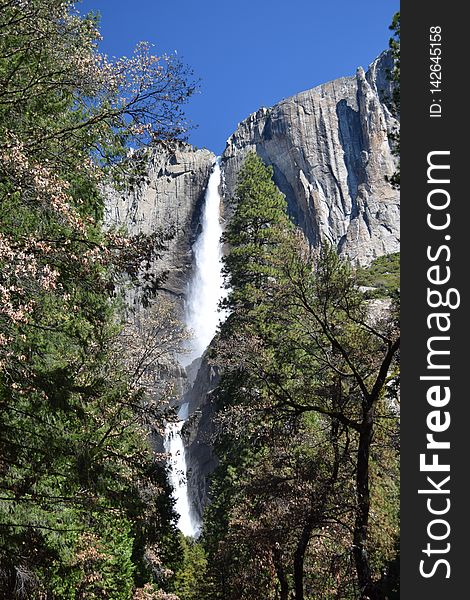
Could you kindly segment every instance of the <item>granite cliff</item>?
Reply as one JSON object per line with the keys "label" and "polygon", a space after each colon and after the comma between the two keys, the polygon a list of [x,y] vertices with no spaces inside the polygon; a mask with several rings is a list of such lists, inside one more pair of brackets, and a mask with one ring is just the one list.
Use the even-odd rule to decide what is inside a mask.
{"label": "granite cliff", "polygon": [[[137,311],[145,311],[144,297],[152,294],[154,275],[163,273],[167,274],[159,289],[173,297],[180,309],[180,318],[183,319],[184,307],[193,258],[192,247],[200,227],[199,216],[209,178],[216,156],[208,150],[197,150],[187,144],[181,143],[170,149],[161,148],[149,150],[145,159],[146,168],[137,185],[122,190],[112,187],[107,188],[105,221],[108,227],[124,228],[129,235],[150,234],[161,229],[173,233],[167,244],[167,250],[149,266],[141,269],[138,286],[124,290],[126,304]],[[189,374],[180,366],[174,364],[168,367],[168,376],[175,385],[179,398],[183,398],[197,373]],[[157,435],[152,441],[157,452],[163,452],[163,439]],[[201,394],[201,401],[205,398],[205,394]]]}
{"label": "granite cliff", "polygon": [[184,427],[185,444],[187,452],[186,460],[187,464],[188,493],[193,510],[197,518],[201,520],[208,497],[209,491],[209,477],[217,465],[217,460],[212,447],[212,437],[215,432],[214,418],[216,411],[214,392],[219,382],[220,377],[219,370],[215,366],[210,364],[205,354],[201,360],[197,361],[197,371],[195,379],[192,385],[183,396],[182,402],[188,402],[190,417]]}
{"label": "granite cliff", "polygon": [[[360,66],[355,76],[341,78],[290,97],[269,108],[262,108],[240,123],[228,141],[222,157],[224,176],[223,196],[227,205],[234,193],[238,171],[248,151],[255,150],[273,169],[276,183],[286,197],[291,217],[303,230],[313,245],[327,239],[336,246],[339,252],[354,262],[365,265],[375,257],[399,250],[399,193],[386,181],[394,172],[396,164],[387,134],[398,124],[388,108],[392,86],[386,74],[393,68],[390,52],[384,52],[370,66],[366,73]],[[197,150],[186,144],[180,144],[175,150],[153,150],[149,155],[147,172],[142,183],[125,192],[108,191],[107,222],[125,225],[130,233],[150,232],[159,227],[173,227],[175,235],[163,260],[163,267],[169,271],[168,291],[184,297],[185,283],[191,268],[191,245],[197,233],[199,211],[215,155],[207,150]]]}
{"label": "granite cliff", "polygon": [[391,96],[391,85],[386,73],[392,69],[392,57],[385,51],[369,68],[367,73],[360,67],[355,76],[341,78],[298,94],[280,102],[271,108],[262,108],[243,121],[228,141],[223,157],[227,197],[233,194],[238,171],[247,152],[254,149],[273,169],[275,182],[286,197],[292,218],[304,231],[313,245],[327,239],[353,262],[364,265],[378,256],[399,250],[399,194],[386,180],[396,169],[387,133],[397,125],[387,105]]}

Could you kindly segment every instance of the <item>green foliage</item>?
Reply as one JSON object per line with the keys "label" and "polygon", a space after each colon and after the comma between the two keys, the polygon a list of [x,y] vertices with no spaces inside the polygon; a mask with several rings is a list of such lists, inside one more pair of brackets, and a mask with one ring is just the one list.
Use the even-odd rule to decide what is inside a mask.
{"label": "green foliage", "polygon": [[[393,92],[391,104],[392,114],[399,119],[400,111],[400,12],[397,12],[393,18],[390,28],[393,34],[389,41],[389,46],[391,50],[394,61],[394,67],[389,77],[393,83]],[[398,129],[389,133],[389,138],[392,144],[393,154],[399,158],[400,156],[400,131]],[[396,188],[400,188],[400,164],[398,164],[396,171],[390,179],[390,183]]]}
{"label": "green foliage", "polygon": [[[97,52],[99,34],[95,17],[80,18],[71,1],[33,0],[6,3],[0,11],[0,374],[0,596],[4,598],[89,598],[130,599],[139,585],[143,596],[146,584],[168,587],[168,572],[178,563],[179,543],[174,522],[173,503],[163,467],[156,465],[148,439],[150,423],[156,428],[164,418],[159,401],[170,392],[155,385],[150,398],[142,367],[150,368],[156,360],[133,327],[133,345],[122,349],[123,316],[114,294],[123,271],[135,277],[137,265],[161,254],[169,232],[159,232],[151,239],[138,239],[134,245],[122,235],[104,231],[102,186],[112,167],[125,179],[128,164],[121,161],[130,145],[137,147],[160,141],[169,142],[184,133],[181,106],[195,89],[184,66],[169,57],[151,56],[148,45],[140,45],[132,58],[110,61]],[[153,339],[156,352],[174,354],[179,333],[169,309],[160,304],[159,330],[166,333]]]}
{"label": "green foliage", "polygon": [[207,566],[207,561],[205,552],[202,546],[197,541],[181,536],[182,561],[182,565],[176,573],[173,582],[173,590],[181,600],[199,600],[203,597]]}
{"label": "green foliage", "polygon": [[370,287],[375,289],[367,291],[367,297],[372,298],[378,298],[395,297],[399,289],[400,283],[400,253],[393,253],[376,258],[368,267],[358,268],[356,272],[357,284],[360,286]]}
{"label": "green foliage", "polygon": [[400,79],[400,12],[397,12],[394,16],[391,24],[389,28],[393,33],[393,35],[390,39],[389,44],[394,60],[394,69],[392,73],[392,79],[397,85],[394,91],[393,102],[394,100],[394,110],[395,114],[399,114],[400,110],[400,91],[399,87]]}
{"label": "green foliage", "polygon": [[286,213],[287,205],[283,195],[279,191],[272,180],[272,167],[266,167],[256,153],[252,152],[246,156],[238,177],[234,201],[235,210],[222,239],[230,246],[230,251],[224,258],[224,272],[227,277],[227,287],[232,290],[225,304],[229,308],[238,312],[242,309],[256,310],[262,304],[260,298],[269,285],[269,281],[278,273],[276,258],[286,231],[291,231],[293,227]]}
{"label": "green foliage", "polygon": [[128,521],[120,520],[113,512],[98,519],[92,531],[81,534],[77,541],[76,552],[65,569],[63,557],[45,570],[43,577],[44,581],[49,581],[50,590],[54,597],[73,600],[77,598],[116,598],[116,600],[126,600],[131,597],[134,586],[134,574],[135,566],[132,562],[133,539]]}
{"label": "green foliage", "polygon": [[[211,484],[211,502],[204,519],[203,542],[208,558],[206,600],[250,600],[254,598],[363,598],[384,589],[386,568],[394,561],[397,532],[396,454],[394,448],[396,421],[393,399],[384,384],[395,375],[398,344],[395,313],[370,317],[368,300],[358,287],[356,273],[327,245],[313,252],[302,235],[289,223],[284,202],[270,179],[271,174],[256,156],[250,154],[241,170],[234,215],[225,237],[231,248],[224,262],[231,286],[226,304],[233,312],[222,327],[215,349],[215,362],[224,369],[217,395],[218,409],[216,451],[220,462]],[[362,274],[364,281],[376,283],[391,291],[396,285],[397,256],[380,260]]]}

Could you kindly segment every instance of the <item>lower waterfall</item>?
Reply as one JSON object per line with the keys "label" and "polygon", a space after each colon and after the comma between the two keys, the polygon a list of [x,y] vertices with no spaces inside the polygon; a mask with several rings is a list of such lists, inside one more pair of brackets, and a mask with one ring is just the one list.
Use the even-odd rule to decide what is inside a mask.
{"label": "lower waterfall", "polygon": [[[221,201],[219,190],[222,175],[218,158],[209,178],[201,214],[201,230],[193,247],[194,259],[193,274],[188,287],[186,306],[185,323],[192,336],[188,343],[187,353],[180,358],[181,365],[186,367],[197,358],[201,357],[215,335],[218,325],[225,317],[224,312],[218,310],[219,302],[226,294],[222,272],[222,246],[221,241],[222,229],[220,213]],[[166,428],[164,444],[165,450],[169,454],[170,478],[176,503],[175,508],[179,516],[178,527],[184,535],[194,537],[199,535],[201,525],[192,511],[188,491],[186,472],[187,468],[185,453],[181,431],[188,416],[188,405],[183,403],[178,412],[179,422],[169,423]]]}
{"label": "lower waterfall", "polygon": [[[169,423],[166,428],[164,443],[165,452],[169,454],[170,480],[175,500],[175,510],[179,516],[177,526],[184,535],[194,537],[198,535],[199,531],[199,525],[195,523],[191,513],[189,498],[187,491],[185,451],[181,435],[181,431],[187,417],[187,405],[182,405],[178,413],[179,421],[174,423]],[[182,413],[186,410],[186,416]]]}

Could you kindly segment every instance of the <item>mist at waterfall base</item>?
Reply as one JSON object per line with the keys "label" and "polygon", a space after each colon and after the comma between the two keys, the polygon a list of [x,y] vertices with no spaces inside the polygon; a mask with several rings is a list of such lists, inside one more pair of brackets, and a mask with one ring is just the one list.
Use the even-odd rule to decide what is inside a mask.
{"label": "mist at waterfall base", "polygon": [[[193,248],[193,275],[189,283],[186,303],[185,324],[191,334],[186,353],[180,357],[181,366],[186,367],[203,354],[213,338],[220,322],[225,318],[225,314],[218,309],[219,303],[226,294],[222,272],[222,246],[221,242],[222,228],[220,214],[221,200],[219,192],[222,176],[219,159],[217,159],[209,178],[201,214],[201,229]],[[165,451],[169,454],[170,479],[175,500],[175,509],[179,516],[177,526],[184,535],[194,537],[199,535],[201,525],[191,509],[186,476],[187,469],[184,445],[181,432],[188,415],[188,403],[183,403],[178,412],[179,422],[167,424],[164,442]]]}

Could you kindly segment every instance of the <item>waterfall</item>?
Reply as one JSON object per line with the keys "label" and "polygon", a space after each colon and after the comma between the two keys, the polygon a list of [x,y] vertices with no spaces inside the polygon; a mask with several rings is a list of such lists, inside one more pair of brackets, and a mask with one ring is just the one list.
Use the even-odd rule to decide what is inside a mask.
{"label": "waterfall", "polygon": [[[185,317],[185,323],[193,336],[188,344],[187,353],[180,358],[181,366],[187,366],[195,359],[201,357],[213,338],[218,325],[226,316],[218,308],[219,301],[226,295],[222,273],[222,257],[220,207],[221,202],[219,191],[222,175],[218,158],[210,175],[205,195],[201,218],[201,231],[193,247],[194,260],[193,267],[193,274],[188,287]],[[164,443],[165,450],[170,454],[170,479],[173,489],[173,494],[176,501],[175,508],[179,516],[178,527],[185,535],[195,537],[199,534],[200,526],[191,510],[186,477],[186,464],[185,451],[181,434],[182,428],[188,416],[188,406],[186,402],[180,408],[178,414],[179,422],[167,424]]]}
{"label": "waterfall", "polygon": [[179,516],[177,526],[184,535],[194,537],[199,533],[199,526],[193,522],[187,490],[185,451],[181,435],[181,431],[187,417],[187,403],[182,405],[178,413],[179,421],[175,423],[168,423],[166,429],[164,443],[165,452],[169,453],[170,480],[175,500],[175,510]]}
{"label": "waterfall", "polygon": [[186,325],[192,333],[192,337],[188,354],[183,358],[186,365],[202,355],[213,338],[218,325],[226,316],[217,309],[220,299],[226,295],[222,273],[222,246],[220,242],[222,231],[220,219],[220,201],[219,188],[221,181],[221,169],[218,158],[209,179],[202,212],[201,225],[201,232],[193,246],[195,271],[189,286],[186,308]]}

